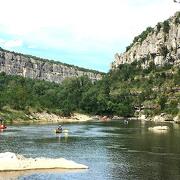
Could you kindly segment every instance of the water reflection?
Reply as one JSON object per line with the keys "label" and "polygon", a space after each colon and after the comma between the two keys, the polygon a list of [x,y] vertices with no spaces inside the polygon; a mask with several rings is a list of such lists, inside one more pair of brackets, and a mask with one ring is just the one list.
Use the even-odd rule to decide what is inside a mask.
{"label": "water reflection", "polygon": [[66,132],[64,134],[66,144],[68,141],[68,132]]}
{"label": "water reflection", "polygon": [[60,133],[56,134],[56,138],[57,137],[59,143],[63,142],[67,143],[68,142],[68,138],[69,134],[68,132],[63,132],[65,133]]}

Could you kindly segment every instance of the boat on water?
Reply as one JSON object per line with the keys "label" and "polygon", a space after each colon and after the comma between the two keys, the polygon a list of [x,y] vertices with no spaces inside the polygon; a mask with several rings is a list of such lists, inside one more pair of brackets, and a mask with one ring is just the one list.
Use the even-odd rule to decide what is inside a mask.
{"label": "boat on water", "polygon": [[2,125],[0,125],[0,129],[6,129],[7,127],[8,126]]}
{"label": "boat on water", "polygon": [[61,125],[59,125],[57,129],[56,127],[55,131],[54,129],[55,133],[64,133],[66,134],[70,131],[67,129],[63,129]]}
{"label": "boat on water", "polygon": [[55,129],[55,133],[62,133],[62,129]]}
{"label": "boat on water", "polygon": [[61,125],[60,124],[56,130],[55,128],[55,133],[62,133],[63,130]]}
{"label": "boat on water", "polygon": [[69,130],[67,129],[58,129],[58,128],[54,130],[56,134],[57,133],[61,133],[68,134]]}
{"label": "boat on water", "polygon": [[3,130],[7,128],[7,126],[2,122],[4,121],[0,119],[0,130]]}

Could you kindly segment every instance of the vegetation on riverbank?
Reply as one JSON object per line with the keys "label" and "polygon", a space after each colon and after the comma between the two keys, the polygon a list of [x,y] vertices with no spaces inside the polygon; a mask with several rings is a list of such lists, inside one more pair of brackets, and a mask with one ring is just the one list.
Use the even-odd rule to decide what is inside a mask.
{"label": "vegetation on riverbank", "polygon": [[53,113],[60,116],[69,116],[74,112],[79,112],[87,114],[100,115],[106,115],[111,116],[115,115],[127,117],[134,116],[138,116],[143,113],[147,116],[153,116],[164,113],[168,114],[173,117],[179,115],[180,89],[180,68],[169,65],[165,65],[164,67],[156,67],[152,62],[148,69],[142,69],[140,65],[140,61],[134,63],[121,65],[117,69],[106,74],[103,79],[97,82],[93,83],[87,77],[83,77],[68,79],[61,84],[57,84],[43,81],[28,79],[18,76],[8,76],[3,73],[0,74],[0,115],[9,120],[18,119],[20,118],[29,120],[27,115],[38,112],[44,112]]}
{"label": "vegetation on riverbank", "polygon": [[118,98],[124,90],[127,94],[130,99],[131,106],[135,115],[144,114],[147,116],[154,116],[163,113],[168,114],[172,116],[177,116],[179,113],[180,91],[180,67],[174,66],[167,64],[162,67],[157,67],[151,62],[149,68],[143,70],[140,66],[140,61],[138,62],[134,61],[131,65],[124,64],[126,65],[120,65],[116,71],[112,71],[110,76],[112,85],[111,89],[111,93],[114,97]]}

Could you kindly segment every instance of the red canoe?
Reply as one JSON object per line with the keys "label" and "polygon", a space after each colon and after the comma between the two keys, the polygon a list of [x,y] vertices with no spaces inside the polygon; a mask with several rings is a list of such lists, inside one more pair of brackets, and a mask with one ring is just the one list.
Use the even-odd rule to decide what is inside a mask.
{"label": "red canoe", "polygon": [[0,127],[0,129],[6,129],[7,127],[5,125],[1,124]]}

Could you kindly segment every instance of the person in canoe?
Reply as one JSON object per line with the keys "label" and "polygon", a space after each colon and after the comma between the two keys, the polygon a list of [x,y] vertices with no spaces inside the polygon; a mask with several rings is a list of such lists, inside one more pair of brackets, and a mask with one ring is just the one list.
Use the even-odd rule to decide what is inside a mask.
{"label": "person in canoe", "polygon": [[62,125],[58,125],[58,128],[56,129],[56,133],[62,133]]}
{"label": "person in canoe", "polygon": [[0,116],[0,129],[6,129],[7,128],[3,122],[3,120]]}

